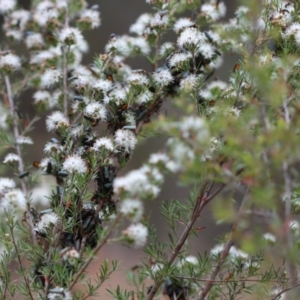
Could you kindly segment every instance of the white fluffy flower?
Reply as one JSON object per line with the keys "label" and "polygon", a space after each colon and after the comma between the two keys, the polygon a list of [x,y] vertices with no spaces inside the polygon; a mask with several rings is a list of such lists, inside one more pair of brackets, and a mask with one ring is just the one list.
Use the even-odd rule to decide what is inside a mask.
{"label": "white fluffy flower", "polygon": [[185,259],[186,262],[192,264],[197,265],[198,264],[198,260],[195,256],[189,255],[191,256],[187,256]]}
{"label": "white fluffy flower", "polygon": [[180,85],[181,90],[183,90],[187,92],[191,91],[197,86],[198,78],[195,74],[191,74],[186,77],[182,79],[181,78]]}
{"label": "white fluffy flower", "polygon": [[21,145],[22,144],[33,144],[33,140],[29,137],[23,136],[18,136],[17,140],[16,138],[16,143]]}
{"label": "white fluffy flower", "polygon": [[147,77],[143,74],[137,73],[133,73],[127,78],[128,82],[129,82],[133,85],[145,85],[145,86],[147,85],[149,81]]}
{"label": "white fluffy flower", "polygon": [[124,232],[123,230],[123,234],[126,238],[130,244],[137,248],[142,247],[146,244],[148,235],[148,228],[142,224],[140,223],[136,224],[131,224]]}
{"label": "white fluffy flower", "polygon": [[177,40],[177,43],[179,47],[190,46],[196,47],[197,46],[206,39],[204,34],[200,32],[197,28],[191,27],[192,28],[187,28],[182,31],[179,36]]}
{"label": "white fluffy flower", "polygon": [[175,172],[179,171],[180,167],[179,165],[172,160],[170,158],[167,154],[163,153],[154,153],[153,155],[152,153],[149,159],[149,164],[155,165],[160,164],[162,164],[165,168],[171,172]]}
{"label": "white fluffy flower", "polygon": [[205,120],[199,117],[193,116],[188,116],[190,117],[185,117],[182,121],[178,123],[178,125],[183,137],[186,139],[191,138],[189,139],[193,139],[195,138],[200,142],[204,142],[208,139],[209,135],[209,131],[206,123]]}
{"label": "white fluffy flower", "polygon": [[42,215],[40,219],[35,225],[35,230],[40,233],[46,233],[48,229],[52,226],[55,226],[59,221],[59,217],[56,213],[52,212],[43,214]]}
{"label": "white fluffy flower", "polygon": [[300,31],[297,31],[294,36],[295,37],[295,41],[298,46],[300,46]]}
{"label": "white fluffy flower", "polygon": [[154,153],[153,155],[152,153],[149,159],[149,163],[152,164],[166,163],[169,159],[169,156],[167,154],[163,153]]}
{"label": "white fluffy flower", "polygon": [[57,9],[54,4],[51,1],[47,0],[43,0],[45,1],[41,1],[37,6],[35,11],[33,15],[33,19],[38,25],[43,27],[44,26],[50,21],[53,19],[56,19],[59,15],[59,13]]}
{"label": "white fluffy flower", "polygon": [[[269,295],[268,299],[269,298],[275,299],[274,298],[277,300],[286,300],[290,298],[287,298],[287,293],[280,289],[276,289],[276,288],[268,292],[268,297]],[[278,295],[279,294],[281,295]]]}
{"label": "white fluffy flower", "polygon": [[[238,249],[234,246],[233,246],[230,248],[229,255],[232,261],[239,259],[245,260],[249,258],[249,255],[243,251],[239,249]],[[220,255],[222,252],[224,248],[224,244],[219,244],[221,245],[217,245],[212,249],[211,250],[211,254],[215,256]]]}
{"label": "white fluffy flower", "polygon": [[71,136],[78,138],[83,132],[84,130],[84,126],[81,124],[77,125],[73,125],[70,130],[70,132],[69,132]]}
{"label": "white fluffy flower", "polygon": [[34,52],[34,54],[32,54],[30,60],[30,64],[41,64],[54,59],[56,55],[52,52],[48,50],[44,50],[42,51]]}
{"label": "white fluffy flower", "polygon": [[134,113],[132,112],[127,112],[123,115],[125,116],[126,124],[126,125],[135,126],[136,126],[136,117]]}
{"label": "white fluffy flower", "polygon": [[300,231],[300,226],[298,221],[296,220],[291,220],[289,224],[289,226],[291,230],[294,235],[298,236]]}
{"label": "white fluffy flower", "polygon": [[14,189],[16,185],[14,181],[13,180],[9,178],[5,178],[1,177],[0,180],[0,193],[2,193],[8,190],[13,189]]}
{"label": "white fluffy flower", "polygon": [[145,13],[139,16],[139,17],[134,24],[131,25],[129,29],[129,32],[134,33],[138,35],[142,35],[143,34],[146,27],[148,25],[151,18],[151,16],[149,13]]}
{"label": "white fluffy flower", "polygon": [[167,145],[169,149],[169,154],[172,159],[172,163],[171,166],[174,170],[174,172],[185,169],[187,165],[195,159],[195,155],[194,150],[191,149],[188,145],[178,138],[169,138],[167,142]]}
{"label": "white fluffy flower", "polygon": [[142,218],[143,212],[143,206],[142,202],[136,199],[131,199],[129,198],[122,201],[120,207],[120,212],[122,213],[129,219],[133,222],[138,222]]}
{"label": "white fluffy flower", "polygon": [[133,49],[131,50],[134,50],[138,52],[141,52],[141,54],[146,55],[148,55],[149,54],[151,50],[147,40],[143,37],[133,37],[131,38],[130,39],[130,43]]}
{"label": "white fluffy flower", "polygon": [[0,13],[3,14],[7,13],[9,11],[14,9],[17,3],[17,1],[15,0],[0,0]]}
{"label": "white fluffy flower", "polygon": [[177,20],[174,25],[173,28],[176,33],[180,32],[181,30],[187,27],[190,27],[194,25],[194,21],[193,23],[189,18],[181,18]]}
{"label": "white fluffy flower", "polygon": [[231,255],[232,260],[241,259],[243,259],[244,260],[249,258],[249,255],[245,252],[239,249],[234,246],[232,246],[229,252],[230,257]]}
{"label": "white fluffy flower", "polygon": [[117,88],[119,89],[115,89],[110,95],[116,102],[118,105],[120,101],[125,101],[127,96],[127,91],[129,91],[125,88]]}
{"label": "white fluffy flower", "polygon": [[0,128],[5,130],[6,128],[7,130],[7,123],[6,123],[8,115],[6,108],[2,105],[0,103]]}
{"label": "white fluffy flower", "polygon": [[177,267],[183,267],[185,265],[189,264],[194,265],[198,265],[199,263],[197,257],[193,256],[194,255],[190,255],[180,260],[177,265],[179,266]]}
{"label": "white fluffy flower", "polygon": [[61,253],[63,260],[68,261],[71,265],[75,265],[78,261],[79,257],[80,259],[80,253],[74,248],[69,249],[67,248],[61,251]]}
{"label": "white fluffy flower", "polygon": [[167,55],[172,51],[174,50],[174,46],[173,43],[169,42],[166,42],[162,44],[159,50],[159,54],[162,56],[166,56]]}
{"label": "white fluffy flower", "polygon": [[91,149],[95,151],[100,151],[101,149],[105,149],[109,151],[113,151],[114,149],[113,143],[112,143],[111,139],[104,137],[97,139],[94,143],[93,147]]}
{"label": "white fluffy flower", "polygon": [[80,45],[80,44],[84,39],[82,33],[77,28],[69,27],[65,27],[67,28],[63,28],[59,34],[59,40],[63,43],[67,44],[68,45]]}
{"label": "white fluffy flower", "polygon": [[28,49],[39,48],[41,48],[44,44],[44,42],[43,37],[41,33],[31,33],[33,34],[28,34],[25,39],[25,44]]}
{"label": "white fluffy flower", "polygon": [[[31,12],[24,9],[18,9],[20,10],[15,10],[8,16],[10,17],[9,22],[10,23],[9,26],[18,27],[20,31],[23,31],[25,29],[27,22],[30,20]],[[8,2],[10,1],[2,0],[0,2]],[[1,3],[0,6],[2,7]],[[7,24],[3,25],[6,26],[6,25]]]}
{"label": "white fluffy flower", "polygon": [[276,236],[270,233],[266,233],[263,235],[263,239],[267,242],[271,244],[274,244],[276,241]]}
{"label": "white fluffy flower", "polygon": [[227,88],[227,83],[224,82],[219,80],[214,80],[216,81],[213,81],[208,84],[206,89],[201,89],[199,92],[199,96],[200,96],[205,99],[210,100],[216,93],[218,94]]}
{"label": "white fluffy flower", "polygon": [[156,27],[164,27],[168,24],[169,18],[167,14],[162,13],[158,12],[151,18],[149,23],[151,28]]}
{"label": "white fluffy flower", "polygon": [[47,296],[47,300],[72,300],[73,298],[71,292],[67,289],[60,287],[56,287],[49,289]]}
{"label": "white fluffy flower", "polygon": [[71,85],[75,88],[77,89],[86,88],[84,87],[91,85],[89,84],[93,84],[93,78],[91,76],[83,75],[77,74],[79,75],[75,75],[76,77],[71,81]]}
{"label": "white fluffy flower", "polygon": [[10,209],[24,210],[26,206],[26,198],[22,191],[19,189],[11,189],[9,190],[4,192],[4,195],[0,195],[2,196],[0,200],[0,209],[3,210],[12,210]]}
{"label": "white fluffy flower", "polygon": [[11,163],[16,161],[20,161],[20,156],[14,153],[10,153],[6,155],[3,161],[3,163]]}
{"label": "white fluffy flower", "polygon": [[49,165],[54,166],[56,165],[55,161],[52,158],[46,157],[47,158],[43,158],[40,162],[39,167],[40,168],[44,171],[46,172],[46,171],[49,166]]}
{"label": "white fluffy flower", "polygon": [[91,24],[91,28],[93,29],[99,27],[101,23],[100,16],[100,15],[99,11],[92,9],[85,9],[85,10],[81,12],[80,16],[80,20],[78,21],[83,21]]}
{"label": "white fluffy flower", "polygon": [[88,172],[87,171],[87,165],[85,161],[78,155],[71,155],[67,157],[63,164],[62,168],[68,172],[70,173],[74,173],[76,172],[80,174]]}
{"label": "white fluffy flower", "polygon": [[32,202],[31,203],[32,206],[40,206],[45,207],[49,205],[49,200],[51,196],[52,192],[56,187],[56,183],[54,178],[55,177],[51,178],[53,176],[40,176],[40,180],[39,184],[34,186],[34,187],[30,192]]}
{"label": "white fluffy flower", "polygon": [[63,94],[61,90],[58,89],[54,91],[51,96],[48,100],[48,105],[50,109],[55,107],[58,103],[60,98],[62,99],[63,98]]}
{"label": "white fluffy flower", "polygon": [[80,65],[79,65],[73,70],[72,74],[73,76],[77,76],[81,75],[88,76],[88,77],[92,75],[91,69],[90,71],[86,66]]}
{"label": "white fluffy flower", "polygon": [[121,36],[119,37],[115,36],[111,38],[105,48],[106,52],[109,52],[114,51],[120,55],[126,57],[130,54],[132,49],[131,48],[129,44],[129,37],[127,36]]}
{"label": "white fluffy flower", "polygon": [[173,78],[169,70],[167,69],[160,69],[158,70],[152,74],[152,77],[155,83],[159,86],[163,86],[167,85],[173,81]]}
{"label": "white fluffy flower", "polygon": [[1,56],[0,57],[0,68],[3,68],[11,70],[15,70],[20,68],[21,67],[21,63],[20,59],[17,55],[11,53]]}
{"label": "white fluffy flower", "polygon": [[164,269],[164,265],[160,263],[154,263],[151,267],[151,273],[153,274],[157,274],[155,273],[159,272]]}
{"label": "white fluffy flower", "polygon": [[99,120],[99,119],[103,121],[106,120],[107,113],[106,109],[104,105],[98,102],[91,102],[85,107],[84,114],[89,117]]}
{"label": "white fluffy flower", "polygon": [[285,33],[282,33],[283,37],[287,38],[296,35],[294,34],[298,34],[300,31],[300,23],[296,22],[292,24],[283,32]]}
{"label": "white fluffy flower", "polygon": [[214,46],[208,43],[201,43],[199,46],[199,47],[197,52],[201,53],[205,59],[211,59],[215,53],[215,49]]}
{"label": "white fluffy flower", "polygon": [[40,90],[36,91],[33,95],[34,103],[36,104],[41,102],[45,102],[48,103],[51,97],[51,94],[47,91],[43,90]]}
{"label": "white fluffy flower", "polygon": [[119,195],[123,192],[125,192],[133,198],[138,197],[140,198],[144,196],[148,198],[150,197],[156,197],[160,191],[158,185],[163,182],[163,176],[156,167],[143,166],[140,169],[129,172],[126,176],[115,178],[113,185],[115,194]]}
{"label": "white fluffy flower", "polygon": [[[226,12],[226,7],[224,3],[225,2],[221,2],[217,0],[211,0],[210,3],[204,3],[201,8],[202,13],[213,20],[214,21],[215,21],[225,16]],[[218,1],[218,3],[216,2]]]}
{"label": "white fluffy flower", "polygon": [[137,97],[136,102],[140,104],[143,104],[148,102],[152,100],[153,94],[154,93],[152,93],[148,90],[146,90],[146,91],[142,93]]}
{"label": "white fluffy flower", "polygon": [[47,129],[49,132],[57,130],[58,128],[62,126],[67,127],[69,126],[69,122],[67,118],[65,117],[63,113],[59,111],[56,111],[51,114],[51,115],[47,117],[46,121],[46,125]]}
{"label": "white fluffy flower", "polygon": [[46,69],[46,71],[42,74],[41,79],[41,86],[44,87],[49,87],[61,81],[62,77],[62,73],[60,70],[54,69]]}
{"label": "white fluffy flower", "polygon": [[178,67],[182,66],[185,62],[189,61],[192,57],[191,53],[187,52],[189,53],[177,53],[173,54],[169,60],[169,65],[172,67]]}
{"label": "white fluffy flower", "polygon": [[62,152],[63,148],[64,147],[59,144],[60,143],[51,142],[47,142],[44,148],[44,152],[47,154],[53,153],[53,152],[57,153]]}
{"label": "white fluffy flower", "polygon": [[210,90],[217,89],[221,90],[221,91],[226,89],[228,85],[227,84],[227,83],[220,80],[216,80],[211,82],[207,85],[207,88]]}
{"label": "white fluffy flower", "polygon": [[222,56],[218,56],[208,64],[208,67],[212,69],[216,69],[220,68],[223,64],[224,61]]}
{"label": "white fluffy flower", "polygon": [[232,118],[239,118],[241,113],[241,110],[235,107],[231,107],[231,108],[224,110],[224,114],[227,116],[231,117]]}
{"label": "white fluffy flower", "polygon": [[19,41],[21,41],[23,38],[23,33],[19,30],[13,30],[7,29],[5,33],[6,37],[11,38],[14,40]]}
{"label": "white fluffy flower", "polygon": [[108,80],[98,79],[99,80],[95,80],[91,85],[92,88],[98,90],[105,92],[107,92],[112,89],[113,85],[113,83],[112,82]]}
{"label": "white fluffy flower", "polygon": [[133,151],[137,142],[137,140],[135,135],[132,131],[128,130],[120,129],[115,132],[115,139],[114,139],[117,146],[124,149],[125,152],[129,152]]}

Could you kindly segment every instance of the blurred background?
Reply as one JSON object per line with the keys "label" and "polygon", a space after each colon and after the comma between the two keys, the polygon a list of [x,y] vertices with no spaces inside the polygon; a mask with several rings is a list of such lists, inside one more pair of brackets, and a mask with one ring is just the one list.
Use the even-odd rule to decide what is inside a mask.
{"label": "blurred background", "polygon": [[[128,30],[131,24],[144,12],[151,12],[151,6],[145,3],[145,0],[87,0],[90,5],[98,4],[101,15],[101,25],[98,29],[84,33],[90,47],[89,53],[84,56],[83,64],[88,64],[93,62],[93,58],[100,53],[104,53],[104,47],[112,33],[119,35],[124,34],[128,34]],[[88,271],[88,277],[94,276],[104,258],[110,260],[117,259],[122,262],[119,269],[99,292],[99,295],[93,299],[106,299],[111,298],[106,291],[107,288],[116,288],[119,284],[122,288],[126,287],[126,279],[124,273],[134,267],[142,259],[146,261],[147,257],[142,251],[128,248],[124,246],[114,243],[104,247],[99,254],[99,257],[93,261]],[[149,217],[150,224],[154,224],[161,239],[166,237],[167,228],[160,215],[158,208],[158,204],[164,199],[171,199],[173,198],[185,200],[188,196],[188,190],[177,185],[176,178],[168,178],[165,183],[159,197],[153,202],[145,203],[145,210],[147,218]],[[206,227],[199,232],[198,239],[193,239],[190,245],[191,250],[191,254],[195,255],[199,252],[202,253],[206,250],[210,250],[216,243],[216,238],[222,234],[224,230],[228,230],[228,225],[224,228],[216,225],[209,211],[209,206],[197,225]],[[139,145],[136,149],[130,162],[126,168],[122,170],[121,175],[132,169],[140,167],[150,154],[163,148],[165,140],[162,138],[152,138],[140,141]],[[45,125],[45,116],[41,116],[41,118],[36,124],[35,129],[30,134],[36,144],[29,149],[26,159],[29,163],[44,158],[43,148],[45,144],[53,135],[47,133]],[[229,55],[224,58],[224,62],[222,68],[215,73],[212,79],[218,79],[226,81],[230,72],[237,61],[237,57]],[[22,95],[21,104],[21,111],[28,114],[32,117],[35,113],[32,109],[32,93],[29,91]],[[145,69],[150,71],[150,66],[145,58],[129,59],[127,62],[133,69]],[[227,8],[226,18],[221,21],[225,21],[233,17],[238,1],[228,0],[225,1]],[[29,1],[19,0],[20,5],[25,8],[31,7]],[[174,112],[169,105],[165,105],[163,109],[170,115]]]}

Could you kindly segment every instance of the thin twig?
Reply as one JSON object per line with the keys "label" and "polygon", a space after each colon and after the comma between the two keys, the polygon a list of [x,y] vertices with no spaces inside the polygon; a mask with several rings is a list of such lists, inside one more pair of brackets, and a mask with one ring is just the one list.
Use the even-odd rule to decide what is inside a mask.
{"label": "thin twig", "polygon": [[210,201],[217,195],[222,191],[225,186],[225,184],[223,183],[221,183],[220,187],[211,195],[207,197],[206,201],[208,202]]}
{"label": "thin twig", "polygon": [[157,68],[157,64],[159,51],[160,40],[161,36],[159,33],[156,39],[155,51],[154,60],[153,66],[152,67],[154,72]]}
{"label": "thin twig", "polygon": [[247,190],[243,198],[238,214],[237,219],[232,226],[228,239],[221,253],[220,258],[210,277],[210,278],[207,282],[207,283],[200,293],[197,299],[198,300],[204,300],[206,296],[210,290],[213,286],[216,279],[225,261],[234,242],[234,236],[237,225],[244,208],[246,200],[247,200]]}
{"label": "thin twig", "polygon": [[271,298],[271,300],[276,300],[280,298],[277,298],[286,292],[292,290],[292,289],[300,286],[300,282],[299,282],[295,284],[291,287],[286,288],[277,293],[274,297]]}
{"label": "thin twig", "polygon": [[14,250],[15,250],[18,262],[19,265],[22,273],[23,279],[24,277],[25,284],[29,294],[30,299],[34,300],[34,298],[31,292],[31,288],[30,285],[29,280],[25,274],[25,270],[23,266],[19,252],[18,247],[16,243],[12,226],[9,223],[9,226],[12,242],[14,246]]}
{"label": "thin twig", "polygon": [[118,215],[115,220],[111,227],[109,229],[106,235],[99,245],[94,249],[92,254],[87,260],[75,277],[72,282],[68,289],[70,289],[75,285],[80,277],[87,268],[100,249],[105,245],[108,239],[113,232],[115,228],[119,222],[121,215]]}
{"label": "thin twig", "polygon": [[63,54],[63,99],[64,115],[67,116],[68,114],[68,92],[67,75],[67,57],[66,50],[67,46],[63,46],[63,50],[62,48]]}
{"label": "thin twig", "polygon": [[[207,182],[205,182],[202,187],[200,192],[197,198],[191,215],[190,220],[183,231],[176,244],[173,250],[168,259],[167,266],[170,267],[178,255],[182,247],[186,241],[196,221],[200,216],[201,213],[203,209],[208,203],[207,199],[212,199],[210,195],[209,197],[206,192]],[[161,280],[155,283],[152,287],[147,296],[146,300],[152,300],[162,283],[163,283],[164,279],[161,279]],[[218,189],[218,193],[215,192],[213,195],[215,196],[223,189]]]}
{"label": "thin twig", "polygon": [[287,162],[284,162],[282,167],[284,182],[284,189],[285,187],[284,193],[285,199],[284,204],[285,208],[284,219],[284,233],[283,237],[284,245],[286,245],[286,247],[284,247],[285,251],[284,255],[287,266],[287,272],[290,279],[295,285],[296,279],[296,272],[294,264],[290,259],[289,257],[289,253],[293,247],[293,243],[292,238],[290,225],[291,217],[291,206],[292,186],[292,182],[289,171]]}
{"label": "thin twig", "polygon": [[283,107],[284,115],[287,127],[288,129],[291,120],[290,117],[290,115],[288,107],[288,101],[284,101],[283,103]]}
{"label": "thin twig", "polygon": [[[228,279],[222,280],[218,280],[204,279],[191,277],[179,276],[174,276],[177,278],[181,279],[192,280],[202,282],[211,282],[220,284],[224,283],[224,284],[228,283],[245,282],[256,282],[261,283],[259,282],[265,283],[266,281],[265,280],[257,279],[244,279],[242,278],[234,280],[235,279],[226,280]],[[269,280],[266,282],[270,283],[282,283],[282,281],[274,280]],[[290,282],[285,282],[283,283],[287,284]],[[299,282],[298,284],[300,284]]]}
{"label": "thin twig", "polygon": [[[64,45],[62,48],[63,56],[63,79],[63,99],[64,115],[67,116],[68,114],[68,91],[67,72],[68,72],[67,67],[67,50],[68,46]],[[66,9],[65,24],[65,28],[69,27],[69,23],[68,6]]]}
{"label": "thin twig", "polygon": [[24,129],[21,134],[24,135],[29,131],[35,122],[37,122],[40,118],[37,116],[35,116]]}
{"label": "thin twig", "polygon": [[[12,118],[13,122],[13,129],[15,141],[17,141],[19,137],[20,136],[19,131],[18,121],[15,114],[15,107],[12,94],[12,90],[10,80],[8,76],[5,76],[5,82],[7,94],[7,97],[9,102],[10,114]],[[30,228],[32,242],[37,245],[36,235],[34,229],[33,217],[30,211],[30,208],[28,203],[27,206],[27,211],[26,216],[28,216],[28,220]],[[20,145],[17,142],[15,147],[16,149],[18,157],[19,155],[18,168],[19,174],[23,173],[24,171],[24,164]],[[21,179],[21,185],[23,194],[27,197],[28,193],[27,187],[25,181],[25,179]]]}

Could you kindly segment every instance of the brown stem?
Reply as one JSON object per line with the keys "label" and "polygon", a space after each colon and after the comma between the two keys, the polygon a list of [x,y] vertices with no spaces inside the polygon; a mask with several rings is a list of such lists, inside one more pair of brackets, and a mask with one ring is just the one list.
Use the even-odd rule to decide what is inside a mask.
{"label": "brown stem", "polygon": [[[179,238],[173,250],[168,259],[167,266],[170,267],[178,255],[182,247],[186,241],[196,221],[200,216],[200,214],[205,206],[206,206],[208,202],[207,199],[212,199],[212,196],[208,196],[206,192],[207,182],[205,182],[197,198],[191,215],[190,220]],[[154,284],[151,289],[146,299],[147,300],[152,300],[162,283],[163,283],[164,279],[162,279]],[[213,195],[215,197],[221,190],[222,189],[218,189],[218,193],[215,192]],[[211,190],[211,185],[210,188]]]}
{"label": "brown stem", "polygon": [[[10,114],[13,121],[13,127],[14,137],[16,142],[20,135],[18,125],[18,121],[15,114],[15,107],[12,94],[12,90],[10,80],[8,76],[5,76],[4,80],[5,80],[6,89],[7,93],[7,97],[9,102]],[[34,230],[34,226],[33,217],[30,211],[30,208],[28,203],[27,206],[27,212],[26,214],[30,228],[32,242],[37,245],[36,235]],[[19,173],[25,172],[24,171],[24,164],[20,145],[17,142],[15,148],[16,148],[17,154],[20,158],[18,162],[18,169]],[[21,179],[21,184],[22,190],[25,196],[26,198],[28,194],[28,192],[27,187],[24,179]]]}
{"label": "brown stem", "polygon": [[[179,276],[175,276],[180,279],[192,280],[202,282],[211,282],[220,284],[224,283],[225,284],[229,283],[244,282],[252,282],[263,283],[267,281],[256,279],[244,279],[242,278],[234,280],[235,279],[227,280],[229,279],[222,280],[218,280],[204,279],[191,277]],[[282,285],[282,281],[274,280],[269,280],[266,282],[271,283],[281,283]],[[290,282],[285,282],[283,283],[287,284]],[[300,283],[296,283],[299,284],[300,286]]]}
{"label": "brown stem", "polygon": [[21,270],[22,275],[24,279],[26,287],[28,291],[30,299],[34,300],[34,298],[31,292],[31,290],[29,280],[25,274],[25,270],[23,266],[19,252],[18,247],[16,243],[12,226],[9,223],[9,226],[8,226],[10,230],[12,242],[13,243],[16,254],[17,260]]}
{"label": "brown stem", "polygon": [[38,121],[40,118],[36,116],[35,116],[24,129],[21,134],[21,135],[25,135],[32,127],[34,123]]}
{"label": "brown stem", "polygon": [[63,46],[63,50],[62,48],[63,54],[63,99],[64,115],[67,116],[68,114],[68,92],[67,75],[67,49],[66,51],[67,46]]}
{"label": "brown stem", "polygon": [[217,195],[222,191],[225,186],[225,184],[223,183],[221,183],[220,187],[211,195],[208,197],[207,196],[206,202],[209,202],[210,201]]}
{"label": "brown stem", "polygon": [[228,239],[221,253],[220,258],[210,277],[210,278],[207,282],[207,283],[200,293],[197,299],[198,300],[204,300],[206,296],[215,283],[216,278],[220,271],[225,261],[234,242],[234,234],[239,220],[242,214],[243,208],[244,210],[245,203],[247,199],[247,190],[246,193],[242,201],[238,214],[237,219],[232,226]]}
{"label": "brown stem", "polygon": [[87,260],[82,267],[73,280],[73,281],[69,287],[70,290],[77,282],[80,277],[87,268],[97,253],[106,243],[108,239],[113,232],[119,221],[121,217],[121,215],[118,215],[115,220],[111,227],[109,229],[106,235],[99,245],[93,250],[92,254]]}
{"label": "brown stem", "polygon": [[[63,80],[63,99],[64,115],[67,116],[68,114],[68,91],[67,74],[68,70],[67,69],[67,47],[69,47],[65,45],[62,47],[63,57]],[[65,24],[65,28],[69,27],[69,21],[68,8],[66,8]]]}
{"label": "brown stem", "polygon": [[284,247],[284,259],[286,263],[287,267],[287,272],[288,276],[290,279],[294,284],[295,285],[297,275],[296,274],[294,263],[289,256],[291,251],[293,247],[293,242],[292,238],[290,225],[291,217],[291,212],[292,206],[291,208],[292,187],[292,183],[289,171],[287,162],[284,162],[282,167],[283,173],[284,183],[285,191],[284,189],[285,196],[285,200],[284,204],[285,208],[284,221],[284,230],[283,241],[285,246],[286,244],[286,247]]}
{"label": "brown stem", "polygon": [[294,288],[298,287],[300,286],[300,282],[299,282],[295,284],[291,287],[286,288],[282,290],[273,297],[272,296],[271,300],[275,300],[279,299],[278,297],[286,292],[287,292],[293,289]]}

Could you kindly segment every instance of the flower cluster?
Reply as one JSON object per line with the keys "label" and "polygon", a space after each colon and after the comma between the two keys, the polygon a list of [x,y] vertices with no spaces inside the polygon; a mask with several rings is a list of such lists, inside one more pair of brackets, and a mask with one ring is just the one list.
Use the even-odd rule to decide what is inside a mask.
{"label": "flower cluster", "polygon": [[[89,66],[82,65],[82,57],[89,49],[83,31],[99,28],[101,21],[97,5],[89,6],[85,0],[36,0],[29,9],[20,9],[15,0],[0,0],[0,13],[3,17],[4,46],[0,53],[0,79],[3,83],[3,101],[0,105],[0,140],[10,150],[2,157],[5,168],[10,167],[16,179],[0,177],[0,214],[4,216],[3,242],[7,249],[7,267],[13,251],[17,257],[25,284],[15,289],[26,298],[36,295],[44,299],[73,299],[71,291],[92,259],[106,242],[120,241],[135,248],[143,248],[150,259],[137,268],[139,277],[129,276],[133,282],[144,286],[145,274],[155,281],[148,291],[138,290],[152,300],[162,283],[164,295],[172,299],[216,299],[222,297],[234,299],[253,288],[247,285],[247,279],[261,283],[269,280],[279,286],[271,292],[275,300],[287,286],[294,288],[298,279],[293,258],[300,241],[300,225],[291,215],[299,213],[299,172],[295,166],[299,165],[299,82],[300,66],[298,57],[300,41],[299,5],[288,1],[266,0],[255,10],[245,6],[238,7],[232,20],[225,21],[227,9],[224,2],[219,0],[195,1],[145,0],[154,10],[140,15],[125,35],[111,34],[104,49]],[[201,234],[204,227],[195,225],[209,203],[217,197],[224,187],[227,195],[212,208],[218,223],[233,222],[228,238],[205,255],[191,256],[185,246],[191,236]],[[168,174],[178,177],[180,186],[188,186],[191,194],[183,199],[163,200],[159,210],[169,225],[170,246],[160,242],[148,219],[143,202],[157,199]],[[44,158],[30,165],[25,162],[24,152],[36,139],[30,132],[38,118],[28,119],[20,110],[18,97],[27,89],[32,91],[32,103],[38,115],[46,114],[46,129],[51,136],[44,146]],[[152,153],[140,168],[119,174],[132,158],[140,139],[154,132],[165,134],[166,142],[157,153]],[[228,83],[215,76],[215,72],[222,64],[227,52],[239,54],[240,62],[233,64]],[[103,261],[95,288],[88,282],[87,295],[77,294],[74,298],[92,297],[110,274],[108,265]],[[16,237],[21,219],[12,215],[21,216],[32,243],[18,243]],[[146,57],[151,67],[146,70],[131,68],[129,57]],[[33,264],[33,278],[29,280],[19,255],[26,252]],[[1,296],[14,295],[15,290],[9,289],[10,275],[0,269],[5,289]],[[180,117],[163,113],[167,101],[186,115]],[[110,293],[116,298],[136,297],[133,293],[118,291]],[[41,197],[34,186],[37,177],[44,178],[41,190],[45,197]],[[245,194],[240,210],[236,212],[235,194]],[[284,262],[278,271],[274,268],[278,256]],[[265,270],[263,277],[260,263],[267,255]],[[19,56],[15,43],[27,50]],[[266,219],[269,226],[260,226]],[[270,248],[277,250],[271,254],[267,253]],[[185,278],[194,279],[186,285]],[[116,228],[125,222],[123,230]],[[221,291],[218,282],[225,285]],[[42,203],[47,209],[41,210]]]}

